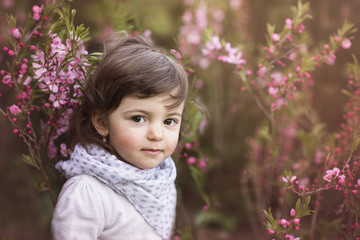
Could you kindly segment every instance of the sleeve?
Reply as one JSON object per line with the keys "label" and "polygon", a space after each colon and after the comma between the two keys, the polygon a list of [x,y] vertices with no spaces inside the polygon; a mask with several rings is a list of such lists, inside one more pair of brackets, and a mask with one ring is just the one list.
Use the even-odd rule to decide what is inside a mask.
{"label": "sleeve", "polygon": [[103,205],[101,200],[101,196],[94,186],[82,178],[75,177],[68,180],[63,187],[59,196],[57,204],[54,210],[53,217],[51,225],[53,237],[54,240],[96,240],[100,235],[104,227],[104,214]]}

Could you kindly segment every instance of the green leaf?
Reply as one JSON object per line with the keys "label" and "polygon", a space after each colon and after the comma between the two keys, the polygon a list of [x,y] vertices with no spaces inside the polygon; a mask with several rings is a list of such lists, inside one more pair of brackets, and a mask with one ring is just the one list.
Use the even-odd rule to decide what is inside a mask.
{"label": "green leaf", "polygon": [[353,138],[353,143],[351,148],[351,152],[353,152],[359,147],[360,143],[360,137],[357,131],[354,131]]}
{"label": "green leaf", "polygon": [[271,208],[270,207],[268,211],[264,210],[263,209],[266,219],[267,217],[267,222],[265,224],[267,229],[272,229],[278,231],[282,228],[280,226],[278,222],[278,221],[275,220],[271,212]]}
{"label": "green leaf", "polygon": [[216,228],[219,228],[224,230],[229,231],[233,230],[236,224],[236,217],[234,216],[229,216],[219,211],[211,210],[207,210],[209,211],[203,211],[198,214],[197,215],[195,219],[196,225],[200,226],[205,225],[212,226],[216,226]]}
{"label": "green leaf", "polygon": [[204,171],[203,173],[202,170],[195,166],[191,165],[189,165],[190,172],[195,182],[197,187],[197,191],[206,204],[209,205],[211,204],[210,199],[208,195],[205,190],[205,186],[206,182]]}
{"label": "green leaf", "polygon": [[180,240],[194,240],[192,233],[192,231],[190,227],[188,226],[186,226],[183,230],[179,230],[175,231],[179,234],[180,238]]}
{"label": "green leaf", "polygon": [[35,188],[38,192],[39,193],[40,193],[46,190],[46,185],[45,181],[41,181],[40,183],[34,183]]}
{"label": "green leaf", "polygon": [[22,157],[22,161],[27,164],[36,168],[39,169],[39,168],[32,154],[31,155],[27,155],[23,154]]}

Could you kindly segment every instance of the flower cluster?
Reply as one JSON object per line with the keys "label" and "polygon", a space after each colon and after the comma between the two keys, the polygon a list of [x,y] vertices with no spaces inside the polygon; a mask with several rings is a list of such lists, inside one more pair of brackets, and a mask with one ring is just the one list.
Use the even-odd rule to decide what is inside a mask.
{"label": "flower cluster", "polygon": [[[87,53],[82,42],[77,39],[66,39],[66,46],[62,43],[60,38],[55,34],[49,34],[51,38],[50,48],[48,56],[41,50],[37,49],[35,54],[31,56],[33,60],[34,76],[33,78],[39,82],[39,88],[45,92],[50,92],[49,99],[49,103],[45,103],[45,107],[50,107],[50,103],[54,106],[52,107],[59,109],[63,107],[72,107],[72,105],[77,103],[77,100],[80,96],[81,92],[80,90],[82,86],[80,84],[84,82],[85,77],[85,68],[89,66],[85,57]],[[75,53],[72,57],[73,51],[71,42],[75,43],[76,49],[74,49]]]}
{"label": "flower cluster", "polygon": [[[307,31],[303,21],[309,17],[307,13],[309,5],[298,3],[297,13],[293,19],[286,19],[282,31],[275,33],[275,27],[268,25],[267,45],[263,49],[261,57],[257,63],[256,74],[253,74],[249,66],[244,66],[239,72],[247,90],[252,94],[260,108],[265,114],[269,121],[259,127],[254,137],[248,138],[250,165],[243,177],[243,186],[251,184],[252,188],[250,192],[255,196],[262,196],[256,208],[265,207],[259,203],[273,205],[274,183],[279,187],[285,185],[284,191],[275,196],[281,199],[285,198],[285,190],[292,190],[298,197],[332,189],[336,190],[344,194],[344,209],[340,218],[344,222],[352,222],[351,231],[343,229],[338,231],[340,236],[343,230],[349,239],[359,233],[356,217],[345,217],[347,210],[358,214],[358,182],[359,177],[358,166],[358,155],[354,151],[359,145],[359,137],[355,131],[360,121],[358,113],[360,108],[358,96],[360,92],[357,85],[357,78],[358,66],[355,67],[349,82],[354,90],[348,93],[352,100],[347,104],[347,112],[344,117],[348,121],[341,126],[342,131],[333,138],[324,129],[316,113],[311,105],[313,80],[312,71],[324,64],[335,64],[336,56],[339,50],[351,47],[351,37],[354,32],[353,25],[346,22],[336,35],[331,36],[328,43],[323,44],[316,48],[309,49],[302,36]],[[282,231],[294,223],[284,218],[277,222],[278,228],[267,214],[270,225],[268,233],[277,234],[279,239],[295,239],[294,234]],[[314,205],[315,209],[320,210],[321,195],[319,194]],[[282,214],[283,210],[280,206],[276,215]],[[285,169],[291,169],[291,174]],[[286,172],[282,176],[278,174]]]}
{"label": "flower cluster", "polygon": [[[8,87],[7,91],[16,95],[17,102],[0,107],[0,112],[9,119],[14,127],[13,132],[21,138],[28,147],[29,155],[25,155],[26,162],[40,170],[44,180],[44,184],[38,184],[48,191],[53,202],[55,202],[43,163],[44,158],[55,159],[59,157],[58,153],[65,157],[72,151],[64,145],[59,143],[60,139],[68,129],[70,117],[73,109],[77,107],[88,70],[96,60],[91,62],[82,40],[87,36],[87,29],[82,26],[76,28],[65,18],[69,18],[69,11],[66,6],[61,5],[57,10],[55,5],[33,6],[32,10],[32,16],[28,21],[30,27],[24,28],[16,26],[15,18],[9,15],[8,21],[11,30],[10,39],[11,47],[3,47],[3,51],[9,55],[11,62],[7,63],[8,69],[0,71],[2,78],[1,83]],[[56,20],[56,22],[52,22],[47,19]],[[36,111],[42,114],[32,114]],[[54,18],[56,14],[60,16]]]}
{"label": "flower cluster", "polygon": [[184,148],[183,157],[186,158],[186,161],[188,165],[193,165],[197,164],[199,168],[203,171],[205,171],[209,162],[209,158],[205,155],[200,155],[199,157],[193,156],[194,154],[199,152],[199,142],[197,141],[193,143],[185,143]]}
{"label": "flower cluster", "polygon": [[206,56],[211,59],[215,58],[220,61],[227,63],[237,65],[241,69],[241,65],[245,64],[246,60],[242,58],[242,52],[237,48],[232,48],[231,43],[227,42],[222,44],[220,41],[218,36],[212,36],[210,40],[209,41],[205,43],[205,46],[202,50],[203,55]]}
{"label": "flower cluster", "polygon": [[269,212],[265,211],[266,216],[267,216],[269,221],[267,225],[268,234],[279,237],[279,238],[287,240],[300,240],[300,237],[295,237],[300,230],[300,226],[301,226],[300,222],[300,218],[309,215],[311,211],[309,210],[308,206],[310,202],[310,198],[308,197],[303,204],[304,205],[300,207],[300,199],[297,201],[297,205],[295,210],[294,208],[290,210],[290,217],[288,220],[284,218],[281,219],[276,221],[273,217],[272,217],[270,209]]}
{"label": "flower cluster", "polygon": [[210,6],[207,2],[202,0],[203,1],[185,1],[186,10],[185,11],[182,18],[183,24],[180,29],[180,33],[178,37],[180,50],[183,54],[190,58],[190,61],[193,66],[199,65],[200,67],[205,68],[209,65],[209,59],[201,55],[201,50],[204,44],[203,39],[210,25],[214,33],[220,33],[222,30],[222,23],[225,17],[223,10]]}

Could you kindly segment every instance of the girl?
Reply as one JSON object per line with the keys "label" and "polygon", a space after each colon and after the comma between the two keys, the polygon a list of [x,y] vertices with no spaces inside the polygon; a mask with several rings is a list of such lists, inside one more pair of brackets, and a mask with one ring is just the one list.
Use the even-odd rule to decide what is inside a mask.
{"label": "girl", "polygon": [[86,85],[83,102],[74,114],[71,132],[72,136],[77,143],[69,160],[59,162],[55,167],[68,179],[63,187],[53,214],[52,229],[54,240],[88,240],[103,239],[150,240],[170,238],[175,220],[176,190],[174,183],[176,176],[176,168],[171,156],[177,145],[184,106],[188,91],[188,82],[186,73],[181,65],[155,48],[142,37],[125,37],[106,50],[105,55]]}

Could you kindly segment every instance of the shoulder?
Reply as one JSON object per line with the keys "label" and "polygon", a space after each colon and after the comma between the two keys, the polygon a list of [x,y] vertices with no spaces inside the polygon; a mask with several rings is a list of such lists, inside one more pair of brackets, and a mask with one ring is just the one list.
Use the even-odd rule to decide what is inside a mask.
{"label": "shoulder", "polygon": [[71,178],[67,180],[63,186],[59,196],[59,199],[63,197],[65,195],[70,194],[74,196],[73,194],[77,194],[75,196],[79,195],[94,194],[99,194],[103,188],[107,187],[106,186],[98,180],[91,176],[87,175],[79,175]]}
{"label": "shoulder", "polygon": [[102,213],[106,215],[112,212],[115,206],[119,210],[126,211],[127,207],[132,204],[123,196],[117,193],[100,180],[92,176],[88,175],[79,175],[71,178],[67,180],[62,189],[58,199],[58,205],[61,202],[67,203],[66,206],[70,202],[76,205],[82,206],[82,207],[86,206],[90,207],[96,211],[102,211]]}
{"label": "shoulder", "polygon": [[72,206],[72,207],[76,208],[77,205],[84,206],[92,206],[98,208],[102,206],[102,201],[101,197],[102,193],[106,187],[105,185],[93,177],[86,175],[78,175],[67,180],[63,186],[58,198],[57,207],[63,206],[68,208]]}

